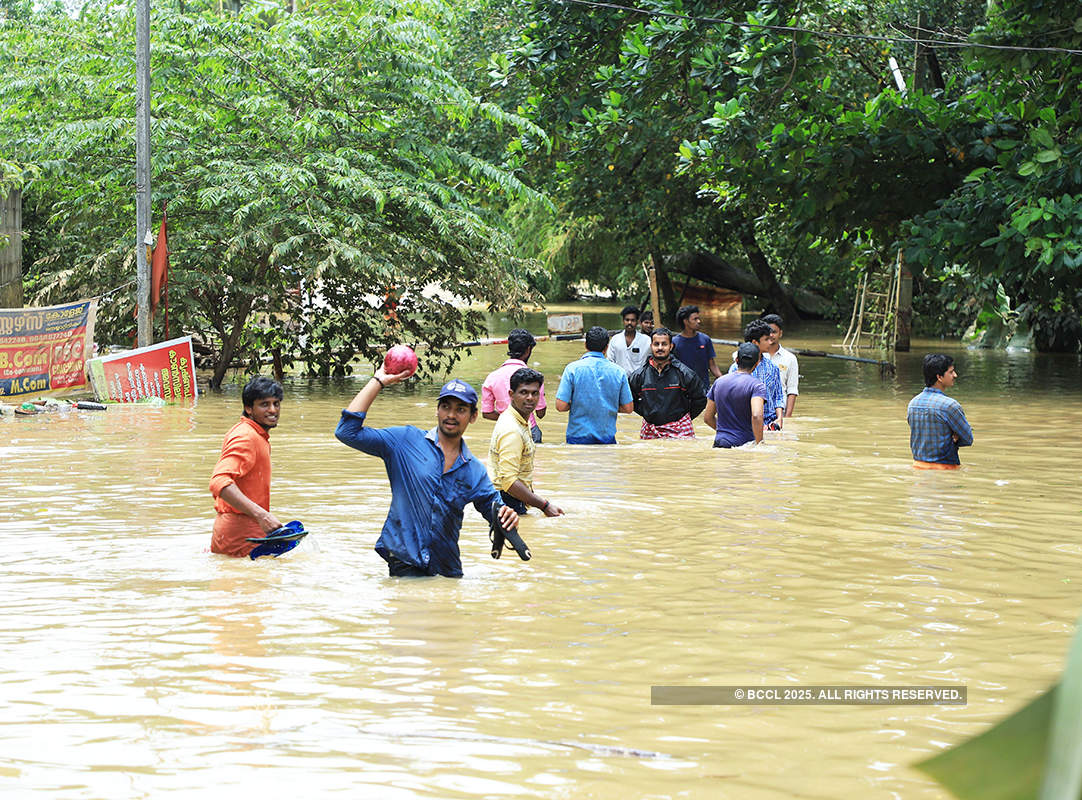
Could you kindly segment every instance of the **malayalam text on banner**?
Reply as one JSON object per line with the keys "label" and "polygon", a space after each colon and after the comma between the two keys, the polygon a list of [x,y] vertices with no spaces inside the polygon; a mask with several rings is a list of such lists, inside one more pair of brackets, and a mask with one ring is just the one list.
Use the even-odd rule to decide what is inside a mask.
{"label": "malayalam text on banner", "polygon": [[87,387],[86,361],[92,350],[97,303],[95,299],[57,306],[0,310],[0,398],[70,393]]}
{"label": "malayalam text on banner", "polygon": [[100,401],[135,402],[159,397],[169,404],[195,399],[197,395],[191,337],[183,337],[154,345],[93,359],[87,365],[95,395]]}

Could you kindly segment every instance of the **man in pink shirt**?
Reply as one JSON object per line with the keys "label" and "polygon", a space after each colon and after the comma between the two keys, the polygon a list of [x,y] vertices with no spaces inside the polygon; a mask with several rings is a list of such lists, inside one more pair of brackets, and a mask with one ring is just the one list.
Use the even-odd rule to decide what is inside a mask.
{"label": "man in pink shirt", "polygon": [[[510,378],[517,370],[528,366],[527,362],[537,341],[529,331],[522,329],[513,329],[508,336],[508,358],[499,368],[488,375],[482,384],[481,403],[481,410],[483,418],[495,421],[510,404]],[[543,386],[534,412],[530,416],[528,421],[534,443],[541,443],[541,432],[536,419],[543,418],[546,412],[546,403]]]}

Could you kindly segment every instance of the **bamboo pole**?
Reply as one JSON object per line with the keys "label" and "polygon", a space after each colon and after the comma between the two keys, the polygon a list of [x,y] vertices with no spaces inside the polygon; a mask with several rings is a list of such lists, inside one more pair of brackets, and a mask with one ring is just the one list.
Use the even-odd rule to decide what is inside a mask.
{"label": "bamboo pole", "polygon": [[150,322],[150,268],[145,240],[150,230],[150,199],[151,195],[150,160],[150,0],[137,0],[136,34],[137,38],[136,67],[137,88],[136,93],[136,242],[137,275],[136,301],[138,310],[137,317],[137,346],[142,347],[152,344],[152,332]]}

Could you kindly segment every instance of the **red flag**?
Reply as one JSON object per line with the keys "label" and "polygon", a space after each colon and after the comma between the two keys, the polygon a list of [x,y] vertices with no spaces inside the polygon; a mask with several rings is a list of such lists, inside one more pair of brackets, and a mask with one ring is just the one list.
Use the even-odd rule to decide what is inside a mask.
{"label": "red flag", "polygon": [[168,307],[168,292],[167,287],[168,277],[167,217],[166,212],[167,206],[163,206],[163,215],[156,245],[153,251],[151,266],[151,284],[150,303],[151,315],[155,313],[163,294],[165,298],[164,302],[165,312],[165,337],[169,338]]}

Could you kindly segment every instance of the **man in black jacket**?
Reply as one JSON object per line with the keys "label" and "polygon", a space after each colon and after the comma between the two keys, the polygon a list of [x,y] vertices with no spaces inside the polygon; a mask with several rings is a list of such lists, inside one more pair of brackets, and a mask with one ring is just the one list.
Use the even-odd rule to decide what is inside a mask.
{"label": "man in black jacket", "polygon": [[672,356],[672,332],[661,326],[654,330],[651,339],[651,355],[645,364],[630,375],[629,379],[635,412],[643,417],[640,439],[675,438],[695,438],[692,420],[702,412],[706,405],[706,390],[700,378],[687,366]]}

